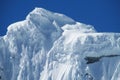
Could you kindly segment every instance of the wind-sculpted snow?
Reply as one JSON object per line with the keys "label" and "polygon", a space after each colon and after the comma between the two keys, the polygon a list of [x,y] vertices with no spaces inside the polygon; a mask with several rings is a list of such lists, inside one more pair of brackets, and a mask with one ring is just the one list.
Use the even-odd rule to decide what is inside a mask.
{"label": "wind-sculpted snow", "polygon": [[48,59],[47,57],[46,65],[44,68],[44,70],[41,75],[42,75],[41,79],[39,80],[50,80],[48,79],[55,80],[112,80],[114,74],[117,76],[113,80],[119,79],[119,75],[117,71],[114,71],[118,68],[119,68],[118,64],[120,61],[120,41],[119,43],[120,38],[120,34],[118,33],[81,33],[81,31],[76,29],[72,29],[74,28],[68,30],[68,29],[64,31],[61,37],[57,40],[55,42],[48,54]]}
{"label": "wind-sculpted snow", "polygon": [[51,12],[41,8],[36,8],[31,12],[29,13],[25,20],[14,23],[9,26],[6,35],[2,37],[0,37],[0,80],[119,80],[120,78],[120,71],[119,73],[120,67],[120,33],[97,33],[93,26],[84,24],[82,23],[76,22],[72,19],[62,14]]}

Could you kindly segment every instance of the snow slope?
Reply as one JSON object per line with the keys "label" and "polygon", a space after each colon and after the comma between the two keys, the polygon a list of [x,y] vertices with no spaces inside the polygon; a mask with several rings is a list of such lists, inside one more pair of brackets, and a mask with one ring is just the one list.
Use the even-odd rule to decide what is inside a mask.
{"label": "snow slope", "polygon": [[120,33],[99,33],[95,30],[93,26],[74,21],[74,20],[62,14],[56,13],[46,10],[42,8],[36,8],[31,12],[29,13],[25,20],[14,23],[9,26],[6,35],[0,38],[0,80],[119,80],[120,78],[120,71],[119,73],[120,67]]}

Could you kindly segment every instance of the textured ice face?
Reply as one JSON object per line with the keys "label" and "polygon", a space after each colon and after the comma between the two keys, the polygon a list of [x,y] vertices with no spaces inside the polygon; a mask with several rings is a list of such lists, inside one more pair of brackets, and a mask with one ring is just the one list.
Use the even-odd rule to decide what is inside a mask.
{"label": "textured ice face", "polygon": [[119,71],[120,67],[120,33],[97,33],[93,26],[74,21],[74,20],[62,14],[56,13],[46,10],[42,8],[36,8],[31,12],[29,13],[25,20],[11,24],[8,28],[7,34],[4,36],[0,38],[0,80],[118,80],[120,79],[120,75]]}
{"label": "textured ice face", "polygon": [[[49,52],[47,60],[46,65],[43,72],[42,72],[40,80],[50,80],[48,79],[57,80],[114,80],[119,79],[118,75],[120,74],[116,71],[119,69],[120,55],[120,42],[119,44],[120,34],[118,33],[81,33],[80,31],[72,29],[68,29],[64,31],[62,35],[54,44],[52,48]],[[118,77],[115,77],[116,76]]]}

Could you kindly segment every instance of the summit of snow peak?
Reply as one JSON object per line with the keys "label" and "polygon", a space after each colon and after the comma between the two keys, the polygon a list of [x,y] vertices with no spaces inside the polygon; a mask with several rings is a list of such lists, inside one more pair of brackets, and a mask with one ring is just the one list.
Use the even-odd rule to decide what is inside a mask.
{"label": "summit of snow peak", "polygon": [[[73,24],[76,22],[74,20],[69,17],[68,17],[65,15],[59,13],[55,13],[45,9],[41,8],[36,8],[31,12],[30,12],[28,16],[27,15],[26,19],[31,20],[38,20],[39,18],[39,23],[41,21],[42,22],[44,18],[44,20],[47,20],[51,22],[56,21],[54,22],[58,23],[59,26],[62,26],[67,23],[69,24]],[[43,19],[41,20],[40,18],[41,18]]]}

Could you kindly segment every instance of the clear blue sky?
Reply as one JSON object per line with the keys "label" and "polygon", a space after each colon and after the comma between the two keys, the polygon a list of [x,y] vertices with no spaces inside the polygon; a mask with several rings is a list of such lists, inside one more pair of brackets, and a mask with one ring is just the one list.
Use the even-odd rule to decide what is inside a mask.
{"label": "clear blue sky", "polygon": [[19,21],[24,20],[28,13],[34,9],[36,7],[40,7],[56,12],[62,13],[72,18],[77,21],[95,26],[96,30],[100,32],[120,32],[120,0],[0,0],[0,35],[4,35],[6,32],[7,27],[12,23]]}

